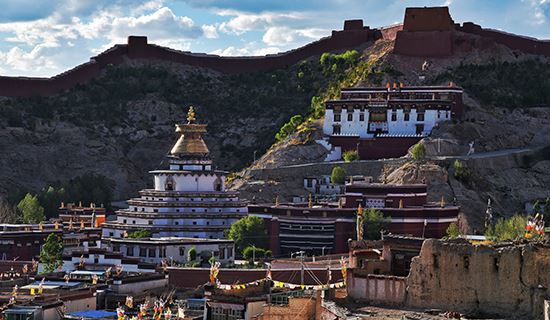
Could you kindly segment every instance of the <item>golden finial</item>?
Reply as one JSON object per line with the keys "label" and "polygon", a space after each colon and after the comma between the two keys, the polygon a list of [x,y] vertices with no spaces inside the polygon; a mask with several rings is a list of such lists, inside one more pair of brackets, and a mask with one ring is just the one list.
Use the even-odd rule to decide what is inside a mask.
{"label": "golden finial", "polygon": [[187,116],[188,124],[191,124],[196,120],[194,108],[193,106],[190,106],[188,112]]}
{"label": "golden finial", "polygon": [[341,208],[339,209],[343,208],[343,199],[340,197],[338,201],[338,208]]}
{"label": "golden finial", "polygon": [[58,230],[59,228],[59,222],[57,221],[55,221],[55,230]]}
{"label": "golden finial", "polygon": [[403,199],[400,199],[399,203],[399,207],[400,209],[403,208]]}
{"label": "golden finial", "polygon": [[80,223],[80,229],[85,229],[85,227],[84,220],[81,220]]}
{"label": "golden finial", "polygon": [[276,196],[275,201],[275,207],[279,207],[280,205],[280,203],[279,196]]}
{"label": "golden finial", "polygon": [[442,195],[441,202],[441,208],[444,208],[445,206],[445,202],[444,195]]}
{"label": "golden finial", "polygon": [[362,215],[363,211],[362,205],[359,203],[358,207],[357,212],[358,215]]}
{"label": "golden finial", "polygon": [[42,231],[43,231],[44,227],[43,229],[43,224],[41,221],[39,224],[39,230]]}
{"label": "golden finial", "polygon": [[311,208],[313,207],[313,202],[312,195],[310,192],[308,200],[308,207]]}
{"label": "golden finial", "polygon": [[73,221],[71,218],[69,221],[69,225],[68,229],[71,230],[73,229]]}
{"label": "golden finial", "polygon": [[61,207],[62,209],[66,207],[65,206],[64,202],[61,202]]}
{"label": "golden finial", "polygon": [[79,201],[79,208],[83,207],[82,206],[82,201]]}

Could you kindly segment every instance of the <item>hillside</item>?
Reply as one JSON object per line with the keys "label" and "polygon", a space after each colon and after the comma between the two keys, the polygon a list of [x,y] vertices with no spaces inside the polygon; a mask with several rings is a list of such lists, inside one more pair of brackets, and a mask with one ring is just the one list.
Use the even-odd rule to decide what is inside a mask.
{"label": "hillside", "polygon": [[325,74],[319,64],[319,55],[285,68],[268,71],[237,73],[224,73],[204,68],[157,61],[129,60],[117,66],[109,66],[100,77],[51,97],[9,98],[0,99],[0,166],[11,169],[0,171],[0,194],[10,194],[19,190],[37,191],[56,181],[64,181],[90,171],[112,178],[115,183],[115,199],[125,199],[151,183],[147,171],[158,167],[175,141],[174,123],[184,121],[186,108],[190,105],[196,106],[199,121],[208,124],[208,133],[205,137],[218,169],[240,170],[253,161],[255,154],[259,157],[271,145],[278,130],[292,116],[298,114],[306,116],[312,97],[324,91],[339,73]]}
{"label": "hillside", "polygon": [[[328,152],[311,138],[306,143],[296,144],[306,138],[303,133],[297,133],[276,144],[249,169],[240,173],[233,186],[247,194],[255,194],[257,201],[271,201],[277,195],[284,200],[290,200],[291,196],[308,194],[301,186],[303,175],[328,174],[334,165],[344,166],[349,174],[368,174],[380,179],[385,172],[390,183],[410,183],[426,181],[429,185],[430,200],[439,202],[443,195],[450,202],[454,197],[463,208],[464,215],[463,224],[472,231],[481,227],[487,199],[492,198],[497,217],[523,212],[526,204],[550,196],[550,156],[547,150],[531,151],[550,145],[550,79],[550,61],[545,57],[518,52],[495,42],[480,49],[456,51],[452,56],[426,58],[397,55],[388,50],[378,50],[379,55],[367,74],[353,85],[383,85],[387,82],[402,82],[408,85],[445,85],[451,80],[465,89],[466,112],[462,120],[443,124],[433,131],[432,136],[423,140],[429,158],[426,162],[418,163],[409,158],[403,158],[400,163],[394,160],[366,161],[355,164],[328,164],[300,167],[301,174],[293,179],[293,174],[286,175],[285,170],[296,174],[296,165],[323,160]],[[465,155],[470,141],[474,141],[480,159],[462,160],[470,172],[468,179],[454,178],[453,162],[456,158]],[[320,137],[322,124],[316,121],[310,125],[311,130],[307,130],[308,137]],[[516,154],[504,152],[494,155],[490,152],[515,148],[526,149],[525,153]],[[373,61],[372,46],[363,51],[362,60]],[[479,41],[475,35],[461,34],[465,41]],[[302,157],[307,147],[309,155],[317,155],[312,159]],[[423,71],[422,66],[426,60],[430,67]],[[354,74],[354,70],[348,70],[348,75]]]}

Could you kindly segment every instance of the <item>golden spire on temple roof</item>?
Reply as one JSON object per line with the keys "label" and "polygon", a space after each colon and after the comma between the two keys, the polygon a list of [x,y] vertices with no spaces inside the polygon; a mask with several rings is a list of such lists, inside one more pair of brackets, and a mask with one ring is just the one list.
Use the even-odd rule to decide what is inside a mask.
{"label": "golden spire on temple roof", "polygon": [[187,116],[188,124],[192,124],[196,119],[195,111],[193,106],[190,106],[188,112]]}

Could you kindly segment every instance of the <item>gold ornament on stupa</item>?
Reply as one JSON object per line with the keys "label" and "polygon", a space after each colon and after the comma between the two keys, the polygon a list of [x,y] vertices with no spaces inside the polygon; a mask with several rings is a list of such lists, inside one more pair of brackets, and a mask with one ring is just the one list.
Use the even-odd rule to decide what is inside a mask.
{"label": "gold ornament on stupa", "polygon": [[279,196],[276,196],[275,201],[275,207],[279,207],[280,205],[280,203]]}
{"label": "gold ornament on stupa", "polygon": [[169,153],[176,157],[204,157],[208,155],[209,151],[201,135],[207,132],[205,124],[196,124],[196,115],[193,107],[191,106],[188,111],[186,124],[176,124],[176,132],[181,134],[178,140]]}
{"label": "gold ornament on stupa", "polygon": [[308,200],[308,207],[311,208],[313,207],[313,202],[312,195],[310,192]]}

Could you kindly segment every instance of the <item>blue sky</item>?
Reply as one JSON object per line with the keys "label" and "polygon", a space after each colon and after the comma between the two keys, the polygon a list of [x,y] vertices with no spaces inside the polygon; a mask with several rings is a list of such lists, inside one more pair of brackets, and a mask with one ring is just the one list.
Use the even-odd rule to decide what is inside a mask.
{"label": "blue sky", "polygon": [[149,37],[149,42],[181,50],[226,55],[261,55],[289,50],[330,34],[332,29],[341,29],[345,19],[363,19],[366,25],[377,27],[393,24],[402,21],[405,8],[409,6],[433,6],[448,5],[455,22],[473,21],[485,27],[550,40],[550,0],[318,0],[78,0],[0,0],[0,75],[20,76],[52,76],[86,61],[93,56],[117,43],[125,43],[127,35],[145,35]]}

